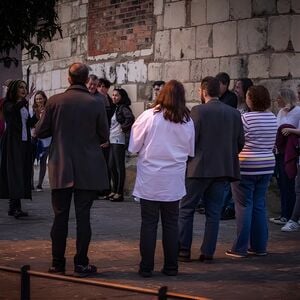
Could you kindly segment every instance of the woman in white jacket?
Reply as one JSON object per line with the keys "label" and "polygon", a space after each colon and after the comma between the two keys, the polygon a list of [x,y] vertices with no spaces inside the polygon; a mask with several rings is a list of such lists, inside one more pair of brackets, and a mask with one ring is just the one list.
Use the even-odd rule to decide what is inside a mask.
{"label": "woman in white jacket", "polygon": [[161,214],[162,228],[162,240],[164,255],[163,273],[170,276],[177,275],[178,269],[177,255],[178,251],[178,224],[179,200],[186,194],[185,185],[185,173],[188,156],[194,156],[194,126],[186,106],[184,85],[175,80],[171,80],[164,87],[152,107],[141,114],[132,127],[129,149],[131,153],[138,153],[137,174],[133,195],[140,199],[142,220],[140,236],[140,249],[141,259],[139,273],[142,277],[150,277],[154,268],[154,257],[156,244],[157,226],[159,219],[159,213]]}

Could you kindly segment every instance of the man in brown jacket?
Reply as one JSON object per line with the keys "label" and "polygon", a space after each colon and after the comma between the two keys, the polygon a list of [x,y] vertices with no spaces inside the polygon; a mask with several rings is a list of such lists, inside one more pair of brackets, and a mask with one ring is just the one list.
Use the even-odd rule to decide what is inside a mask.
{"label": "man in brown jacket", "polygon": [[52,204],[55,216],[51,232],[52,246],[52,266],[49,270],[49,273],[64,274],[66,261],[65,254],[70,206],[73,193],[76,214],[77,228],[76,253],[74,257],[74,275],[83,277],[97,272],[97,268],[89,263],[87,254],[91,237],[90,216],[90,209],[98,191],[108,189],[108,179],[105,161],[100,145],[109,139],[109,131],[104,102],[95,100],[86,87],[89,72],[87,66],[81,63],[73,63],[69,68],[69,79],[70,86],[65,92],[50,97],[40,120],[36,126],[36,134],[38,138],[44,138],[52,136],[52,142],[50,146],[49,160],[48,164],[50,185],[52,190]]}

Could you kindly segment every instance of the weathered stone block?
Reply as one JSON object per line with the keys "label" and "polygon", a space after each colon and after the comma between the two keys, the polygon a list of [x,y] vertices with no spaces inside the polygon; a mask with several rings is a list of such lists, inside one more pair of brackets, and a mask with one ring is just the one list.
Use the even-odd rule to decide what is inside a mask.
{"label": "weathered stone block", "polygon": [[291,0],[291,5],[292,11],[296,13],[300,13],[300,1],[298,0]]}
{"label": "weathered stone block", "polygon": [[153,4],[154,10],[153,14],[156,15],[154,16],[161,15],[163,12],[163,6],[164,2],[160,0],[154,0]]}
{"label": "weathered stone block", "polygon": [[251,6],[251,0],[230,0],[229,4],[230,6],[230,19],[241,19],[250,18],[251,16],[252,7]]}
{"label": "weathered stone block", "polygon": [[192,0],[191,3],[191,25],[199,25],[206,24],[206,0]]}
{"label": "weathered stone block", "polygon": [[185,1],[180,1],[172,3],[167,3],[165,4],[164,23],[164,28],[166,29],[173,28],[184,27],[186,22],[186,16]]}
{"label": "weathered stone block", "polygon": [[256,82],[255,84],[257,84],[265,86],[268,90],[270,94],[271,99],[275,100],[277,98],[278,92],[282,84],[281,80],[279,79],[264,79]]}
{"label": "weathered stone block", "polygon": [[207,2],[207,23],[213,23],[225,21],[229,20],[229,0],[210,0],[208,1]]}
{"label": "weathered stone block", "polygon": [[127,82],[127,71],[128,67],[127,63],[121,63],[116,65],[117,84],[122,84]]}
{"label": "weathered stone block", "polygon": [[253,3],[253,12],[254,16],[260,16],[268,14],[272,14],[276,13],[276,0],[253,0],[252,5]]}
{"label": "weathered stone block", "polygon": [[237,79],[245,77],[249,76],[248,75],[248,63],[247,56],[235,56],[233,57],[224,57],[220,58],[220,72],[224,72],[228,73],[231,79]]}
{"label": "weathered stone block", "polygon": [[170,58],[170,31],[168,30],[164,31],[160,31],[156,32],[155,37],[155,50],[154,52],[155,60],[163,59],[167,59],[166,60]]}
{"label": "weathered stone block", "polygon": [[290,12],[291,6],[291,0],[277,0],[277,9],[278,13],[286,13]]}
{"label": "weathered stone block", "polygon": [[190,77],[191,81],[200,81],[202,77],[202,61],[200,60],[192,60],[191,62],[191,66]]}
{"label": "weathered stone block", "polygon": [[202,62],[202,78],[206,77],[207,76],[215,76],[220,71],[219,66],[219,58],[211,58],[207,59],[203,59]]}
{"label": "weathered stone block", "polygon": [[131,82],[146,82],[147,80],[147,67],[143,59],[141,59],[137,61],[129,61],[128,64],[128,81]]}
{"label": "weathered stone block", "polygon": [[61,74],[60,70],[55,70],[53,71],[52,72],[52,89],[57,89],[61,88],[61,80],[60,76]]}
{"label": "weathered stone block", "polygon": [[275,51],[283,51],[287,49],[288,44],[290,37],[290,16],[284,15],[286,16],[281,16],[271,17],[269,18],[268,33],[268,45],[272,47]]}
{"label": "weathered stone block", "polygon": [[287,77],[290,72],[290,57],[288,54],[284,53],[279,53],[281,54],[272,54],[270,60],[270,76],[273,77]]}
{"label": "weathered stone block", "polygon": [[189,61],[176,61],[172,62],[169,62],[165,63],[163,75],[163,79],[161,80],[170,81],[168,80],[174,79],[178,80],[182,82],[186,82],[189,81],[189,77],[190,63]]}
{"label": "weathered stone block", "polygon": [[125,89],[128,95],[132,102],[133,103],[137,102],[137,85],[135,84],[125,84],[127,85],[122,85],[122,88]]}
{"label": "weathered stone block", "polygon": [[67,23],[71,21],[72,19],[72,4],[71,2],[69,3],[65,3],[58,6],[58,16],[61,23]]}
{"label": "weathered stone block", "polygon": [[291,56],[291,61],[290,59],[291,63],[290,67],[291,71],[291,74],[294,78],[297,77],[299,78],[300,76],[300,53],[295,53],[295,54]]}
{"label": "weathered stone block", "polygon": [[291,29],[291,40],[295,51],[299,52],[300,50],[300,36],[299,32],[300,24],[300,15],[294,15],[290,18],[292,18]]}
{"label": "weathered stone block", "polygon": [[194,83],[184,83],[185,93],[186,100],[187,102],[194,101],[195,97]]}
{"label": "weathered stone block", "polygon": [[61,82],[61,87],[63,88],[67,88],[69,86],[68,77],[68,68],[66,68],[61,70],[60,69],[61,75],[60,74]]}
{"label": "weathered stone block", "polygon": [[248,59],[248,76],[251,78],[268,78],[269,76],[269,70],[270,62],[269,55],[261,54],[253,54],[255,55],[250,55]]}
{"label": "weathered stone block", "polygon": [[216,57],[222,56],[233,55],[237,53],[237,26],[236,28],[237,23],[235,21],[231,22],[220,23],[213,25],[213,56]]}
{"label": "weathered stone block", "polygon": [[213,47],[212,29],[212,25],[204,25],[202,26],[198,26],[196,29],[196,57],[198,58],[211,57],[213,52],[212,45]]}
{"label": "weathered stone block", "polygon": [[42,90],[46,91],[51,90],[51,80],[52,78],[51,73],[53,72],[46,72],[42,74]]}
{"label": "weathered stone block", "polygon": [[144,102],[134,102],[131,106],[132,111],[135,117],[137,118],[144,110]]}
{"label": "weathered stone block", "polygon": [[86,18],[87,16],[87,5],[85,4],[81,5],[79,7],[79,17],[82,18]]}
{"label": "weathered stone block", "polygon": [[52,60],[57,59],[59,59],[69,57],[71,56],[71,39],[70,37],[66,37],[66,38],[53,41],[45,44],[45,48],[49,53]]}
{"label": "weathered stone block", "polygon": [[163,29],[163,15],[158,15],[156,18],[156,27],[157,31],[162,31]]}
{"label": "weathered stone block", "polygon": [[171,59],[177,60],[184,59],[194,59],[195,57],[195,27],[191,28],[189,28],[177,29],[171,30]]}
{"label": "weathered stone block", "polygon": [[261,51],[266,46],[267,34],[267,23],[265,19],[251,19],[245,20],[238,21],[238,48],[240,54],[245,53],[251,53]]}
{"label": "weathered stone block", "polygon": [[163,65],[160,63],[149,63],[148,66],[148,80],[151,81],[160,80],[162,78],[163,70]]}

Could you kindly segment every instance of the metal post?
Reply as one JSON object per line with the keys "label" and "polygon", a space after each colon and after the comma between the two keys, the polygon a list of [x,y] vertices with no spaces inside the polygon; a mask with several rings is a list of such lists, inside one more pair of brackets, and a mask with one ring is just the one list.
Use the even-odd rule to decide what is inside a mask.
{"label": "metal post", "polygon": [[158,295],[158,300],[167,300],[167,292],[168,288],[167,286],[163,286],[159,288]]}
{"label": "metal post", "polygon": [[30,270],[30,266],[29,265],[25,265],[21,267],[21,300],[30,300],[30,276],[28,272]]}

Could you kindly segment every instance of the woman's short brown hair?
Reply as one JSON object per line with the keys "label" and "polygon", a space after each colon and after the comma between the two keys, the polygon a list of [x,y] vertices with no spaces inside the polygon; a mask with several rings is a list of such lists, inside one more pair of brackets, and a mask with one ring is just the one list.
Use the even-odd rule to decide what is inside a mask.
{"label": "woman's short brown hair", "polygon": [[247,94],[249,98],[251,101],[251,110],[254,111],[264,111],[268,109],[271,105],[271,100],[269,92],[264,86],[260,85],[255,85],[248,88]]}

